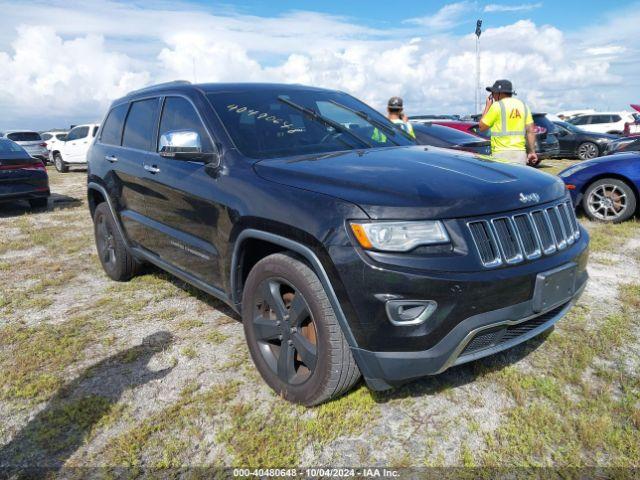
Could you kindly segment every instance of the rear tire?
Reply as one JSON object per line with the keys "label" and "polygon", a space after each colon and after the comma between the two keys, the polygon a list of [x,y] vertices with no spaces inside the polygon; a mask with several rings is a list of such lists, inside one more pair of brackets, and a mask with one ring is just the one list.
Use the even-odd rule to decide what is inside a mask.
{"label": "rear tire", "polygon": [[54,165],[57,171],[61,173],[67,173],[69,168],[62,158],[61,154],[59,153],[55,153],[54,156]]}
{"label": "rear tire", "polygon": [[360,377],[360,373],[323,287],[315,273],[305,264],[290,254],[278,253],[264,258],[255,265],[249,274],[243,291],[242,316],[245,335],[254,364],[268,385],[279,395],[290,401],[308,406],[316,405],[341,395],[353,387]]}
{"label": "rear tire", "polygon": [[29,202],[31,208],[34,209],[43,209],[47,208],[48,204],[48,198],[37,198],[35,199],[30,199]]}
{"label": "rear tire", "polygon": [[99,258],[104,270],[110,278],[116,281],[126,281],[132,278],[140,269],[141,265],[128,250],[118,230],[110,209],[107,203],[103,202],[96,207],[93,218],[94,224],[94,232],[97,250]]}
{"label": "rear tire", "polygon": [[584,142],[579,145],[577,149],[577,155],[580,160],[589,160],[598,157],[600,153],[598,147],[595,143],[591,142]]}
{"label": "rear tire", "polygon": [[589,185],[584,194],[582,201],[582,206],[585,213],[590,219],[597,221],[611,223],[619,223],[628,219],[634,215],[637,203],[637,199],[634,191],[628,184],[621,180],[614,178],[604,178],[596,181]]}

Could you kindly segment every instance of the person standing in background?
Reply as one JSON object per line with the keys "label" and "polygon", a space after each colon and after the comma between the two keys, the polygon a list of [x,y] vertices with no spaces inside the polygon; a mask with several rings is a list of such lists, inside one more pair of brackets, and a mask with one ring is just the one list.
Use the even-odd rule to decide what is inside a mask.
{"label": "person standing in background", "polygon": [[506,162],[524,165],[537,165],[538,159],[535,149],[535,135],[533,119],[529,107],[522,101],[513,97],[515,94],[512,83],[508,79],[498,80],[490,87],[485,88],[491,93],[487,99],[479,125],[480,131],[491,130],[491,148],[493,156]]}
{"label": "person standing in background", "polygon": [[411,124],[403,111],[403,101],[401,97],[394,96],[389,99],[387,107],[387,117],[391,122],[395,124],[411,137],[415,139],[415,134]]}

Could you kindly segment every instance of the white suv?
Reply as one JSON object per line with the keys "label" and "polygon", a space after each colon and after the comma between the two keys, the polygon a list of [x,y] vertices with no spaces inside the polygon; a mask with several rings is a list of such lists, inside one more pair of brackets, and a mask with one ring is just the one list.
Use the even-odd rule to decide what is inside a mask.
{"label": "white suv", "polygon": [[52,152],[55,150],[59,150],[62,143],[66,140],[67,132],[65,131],[50,131],[41,133],[41,137],[46,143],[46,147],[49,152],[50,161],[53,162]]}
{"label": "white suv", "polygon": [[85,124],[76,126],[69,131],[65,141],[58,145],[57,149],[52,150],[53,162],[57,171],[63,173],[67,172],[70,165],[87,165],[87,153],[99,128],[99,124]]}
{"label": "white suv", "polygon": [[586,131],[602,133],[623,134],[626,123],[633,123],[635,120],[632,113],[628,112],[598,112],[590,114],[577,116],[568,121]]}

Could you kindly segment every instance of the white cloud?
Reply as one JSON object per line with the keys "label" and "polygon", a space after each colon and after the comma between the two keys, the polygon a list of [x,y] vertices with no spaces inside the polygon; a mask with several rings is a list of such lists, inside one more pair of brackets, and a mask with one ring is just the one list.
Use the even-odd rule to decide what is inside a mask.
{"label": "white cloud", "polygon": [[3,124],[12,118],[25,119],[38,115],[53,116],[58,112],[87,119],[99,118],[105,105],[111,100],[134,88],[150,81],[150,72],[135,70],[135,61],[125,55],[107,50],[103,36],[91,35],[65,40],[58,36],[52,27],[20,26],[17,31],[17,36],[12,45],[13,53],[0,52],[0,108],[3,112]]}
{"label": "white cloud", "polygon": [[468,1],[463,1],[445,5],[439,10],[435,14],[427,16],[407,19],[404,23],[409,23],[419,25],[434,31],[447,30],[459,24],[463,18],[470,10],[475,9],[474,4]]}
{"label": "white cloud", "polygon": [[530,11],[542,7],[542,2],[536,3],[528,3],[515,5],[497,4],[489,4],[484,7],[483,11],[487,13],[504,12],[517,12]]}
{"label": "white cloud", "polygon": [[[0,23],[19,26],[0,30],[0,127],[45,128],[101,118],[110,101],[130,90],[149,84],[178,78],[205,82],[228,81],[260,81],[308,84],[346,90],[381,110],[391,95],[403,95],[408,113],[467,113],[473,109],[475,78],[475,35],[458,36],[442,31],[464,18],[462,4],[470,8],[476,4],[462,1],[439,10],[431,26],[439,33],[425,36],[423,23],[418,30],[416,18],[399,29],[381,30],[362,26],[349,19],[301,11],[266,19],[227,11],[217,14],[180,5],[170,12],[164,4],[143,7],[97,2],[91,8],[78,11],[57,2],[44,14],[36,3],[6,12]],[[534,109],[551,111],[599,105],[621,108],[631,101],[638,86],[629,80],[638,77],[638,51],[622,46],[605,26],[586,35],[568,34],[552,26],[522,21],[485,30],[482,37],[482,86],[493,83],[496,78],[511,78],[520,96],[531,103]],[[621,32],[630,31],[640,20],[640,14],[629,12],[636,20],[609,18],[606,23],[616,22]],[[171,28],[167,28],[167,18],[171,18]]]}

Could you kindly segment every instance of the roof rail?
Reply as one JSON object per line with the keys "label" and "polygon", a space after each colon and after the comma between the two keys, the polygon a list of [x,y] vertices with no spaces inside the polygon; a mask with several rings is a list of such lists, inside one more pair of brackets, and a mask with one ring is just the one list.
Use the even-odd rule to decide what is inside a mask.
{"label": "roof rail", "polygon": [[157,88],[176,86],[183,85],[188,85],[192,83],[187,80],[176,80],[174,81],[166,82],[152,85],[135,90],[128,93],[127,95],[131,95],[153,90]]}

